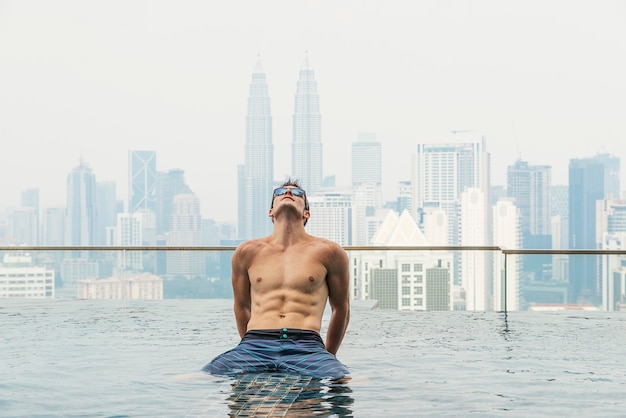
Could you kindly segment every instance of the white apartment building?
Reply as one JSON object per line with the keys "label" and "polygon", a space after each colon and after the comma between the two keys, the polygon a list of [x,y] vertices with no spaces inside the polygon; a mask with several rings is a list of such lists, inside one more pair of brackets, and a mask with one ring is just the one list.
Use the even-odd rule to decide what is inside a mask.
{"label": "white apartment building", "polygon": [[[350,254],[351,293],[353,299],[368,300],[377,300],[380,309],[413,310],[453,310],[453,284],[452,273],[453,257],[451,253],[442,251],[435,252],[428,250],[421,251],[409,250],[374,250],[370,251],[355,251]],[[393,247],[408,246],[428,246],[423,234],[407,210],[400,215],[390,210],[372,241],[372,245]]]}
{"label": "white apartment building", "polygon": [[[499,311],[504,311],[506,301],[506,311],[516,311],[520,309],[521,296],[520,279],[522,268],[522,257],[518,255],[508,256],[505,271],[504,258],[498,255],[494,259],[494,264],[493,305],[494,310]],[[519,210],[511,200],[499,200],[493,208],[493,241],[494,245],[507,249],[520,249],[522,245],[521,222]],[[506,285],[504,280],[506,276]]]}
{"label": "white apartment building", "polygon": [[145,274],[133,275],[126,277],[112,277],[104,279],[98,279],[92,278],[78,281],[78,299],[141,299],[146,300],[163,299],[163,279],[157,276]]}
{"label": "white apartment building", "polygon": [[352,245],[354,222],[353,214],[352,197],[351,193],[331,192],[325,192],[320,194],[308,197],[311,216],[308,221],[306,227],[307,232],[312,235],[325,238],[343,246]]}
{"label": "white apartment building", "polygon": [[[487,311],[492,309],[492,271],[490,262],[492,254],[485,251],[463,250],[461,254],[461,285],[465,289],[467,310]],[[461,240],[460,245],[465,246],[486,246],[490,245],[489,229],[487,210],[487,203],[483,191],[478,188],[469,188],[461,195],[461,220],[460,224]]]}
{"label": "white apartment building", "polygon": [[28,254],[22,255],[13,255],[5,254],[0,265],[0,298],[46,298],[53,299],[55,296],[55,271],[46,267],[33,265],[32,257]]}

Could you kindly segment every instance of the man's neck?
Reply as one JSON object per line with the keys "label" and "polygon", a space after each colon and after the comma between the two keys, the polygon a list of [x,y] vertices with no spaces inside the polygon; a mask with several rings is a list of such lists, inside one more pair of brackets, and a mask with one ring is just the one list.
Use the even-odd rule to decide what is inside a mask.
{"label": "man's neck", "polygon": [[291,221],[275,222],[273,231],[270,237],[271,241],[279,245],[288,246],[300,241],[308,237],[308,233],[305,230],[301,220],[298,222]]}

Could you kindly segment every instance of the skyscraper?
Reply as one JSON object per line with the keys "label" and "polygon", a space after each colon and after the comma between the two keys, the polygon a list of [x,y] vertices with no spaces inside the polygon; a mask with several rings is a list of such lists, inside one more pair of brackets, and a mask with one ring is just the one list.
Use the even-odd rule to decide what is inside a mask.
{"label": "skyscraper", "polygon": [[[520,309],[521,296],[520,281],[521,264],[519,255],[513,257],[509,257],[505,264],[503,257],[494,257],[494,277],[493,306],[494,310],[499,311],[507,310],[510,311],[515,311]],[[521,247],[522,239],[520,227],[520,214],[519,210],[511,200],[499,200],[492,209],[493,213],[493,244],[505,248],[517,249]],[[506,276],[506,284],[504,280]]]}
{"label": "skyscraper", "polygon": [[[461,283],[466,293],[466,310],[492,310],[493,279],[491,265],[491,255],[485,251],[461,251]],[[491,218],[485,214],[489,211],[483,189],[477,188],[467,188],[461,195],[460,237],[462,246],[489,246],[492,238],[488,235],[490,230],[486,220]]]}
{"label": "skyscraper", "polygon": [[[619,174],[620,160],[607,154],[601,154],[591,158],[570,160],[569,169],[569,249],[597,249],[596,216],[597,201],[604,199],[609,196],[619,197]],[[597,261],[595,256],[581,255],[574,255],[570,256],[569,270],[570,302],[599,303],[600,291],[600,285],[597,273]]]}
{"label": "skyscraper", "polygon": [[84,246],[95,245],[97,241],[96,232],[97,221],[96,202],[96,183],[95,176],[87,163],[81,159],[79,165],[72,170],[67,179],[66,227],[65,240],[65,244],[71,246]]}
{"label": "skyscraper", "polygon": [[382,160],[381,143],[377,141],[376,134],[370,133],[369,134],[361,133],[358,137],[357,141],[352,143],[352,185],[355,186],[366,183],[375,184],[380,186],[382,183]]}
{"label": "skyscraper", "polygon": [[128,202],[129,202],[128,212],[133,213],[139,210],[149,210],[156,213],[156,151],[129,150],[128,168],[129,182],[128,190],[129,194]]}
{"label": "skyscraper", "polygon": [[180,193],[187,193],[191,191],[184,180],[184,170],[180,169],[173,169],[166,172],[157,172],[156,183],[156,234],[163,234],[169,231],[171,226],[171,217],[174,205],[174,196]]}
{"label": "skyscraper", "polygon": [[266,77],[259,58],[253,73],[249,91],[246,121],[245,163],[238,168],[238,233],[240,239],[249,239],[269,235],[273,226],[267,214],[269,208],[273,181],[273,162],[272,121],[269,95]]}
{"label": "skyscraper", "polygon": [[529,165],[527,161],[517,160],[514,165],[507,167],[507,190],[508,196],[515,199],[515,206],[520,210],[522,232],[534,235],[546,235],[550,234],[551,198],[551,167],[543,165]]}
{"label": "skyscraper", "polygon": [[39,189],[28,189],[22,192],[21,197],[21,206],[24,208],[32,208],[34,216],[34,239],[32,242],[32,244],[36,245],[40,243],[41,239],[40,232],[40,196]]}
{"label": "skyscraper", "polygon": [[323,177],[323,161],[321,131],[321,116],[319,106],[319,97],[317,93],[317,84],[314,77],[314,71],[310,68],[308,56],[300,70],[295,99],[295,111],[293,117],[292,169],[292,175],[301,182],[302,186],[311,195],[318,193],[322,185]]}
{"label": "skyscraper", "polygon": [[[490,211],[486,209],[489,201],[490,179],[490,156],[486,149],[486,142],[484,136],[470,131],[453,131],[451,143],[441,143],[419,144],[412,169],[412,185],[411,213],[418,222],[420,212],[433,213],[433,209],[442,209],[445,214],[442,224],[448,225],[447,241],[441,245],[461,245],[461,196],[469,188],[479,188],[482,193],[473,195],[485,199],[485,203],[474,202],[473,207],[481,207],[485,209],[480,215],[486,218],[478,220],[474,211],[472,222],[478,222],[485,226],[485,237],[490,238]],[[455,256],[453,275],[454,284],[461,284],[462,270],[462,261],[458,251]],[[467,233],[464,239],[469,246],[470,239]],[[482,245],[476,242],[470,245]],[[442,214],[437,215],[440,219]]]}
{"label": "skyscraper", "polygon": [[[201,245],[201,222],[200,201],[191,191],[175,195],[173,199],[173,205],[171,215],[171,228],[168,235],[167,244],[170,246],[197,246]],[[188,278],[203,275],[205,271],[204,264],[204,255],[199,251],[167,251],[167,274],[171,276],[183,276]]]}
{"label": "skyscraper", "polygon": [[349,193],[330,192],[316,195],[308,198],[311,210],[311,217],[307,223],[306,228],[310,234],[328,239],[335,242],[340,245],[352,245],[353,231],[353,218],[352,197]]}
{"label": "skyscraper", "polygon": [[116,227],[117,217],[116,182],[97,182],[96,187],[97,215],[97,245],[107,245],[107,229]]}
{"label": "skyscraper", "polygon": [[490,157],[486,149],[484,136],[480,135],[474,135],[466,133],[456,133],[452,136],[456,142],[441,144],[434,143],[428,144],[419,144],[414,162],[412,178],[413,196],[412,216],[418,220],[418,211],[428,207],[436,207],[444,209],[448,216],[449,229],[448,236],[448,245],[459,245],[460,233],[458,224],[461,194],[469,188],[480,188],[483,192],[483,197],[489,199],[489,177]]}
{"label": "skyscraper", "polygon": [[[125,213],[117,214],[117,221],[115,239],[115,244],[121,246],[139,246],[143,245],[143,227],[142,223],[143,219],[143,212],[137,212],[135,213]],[[118,252],[117,263],[117,267],[123,270],[136,271],[143,271],[142,252],[136,251]]]}
{"label": "skyscraper", "polygon": [[[509,197],[514,199],[515,206],[520,210],[520,224],[522,236],[522,248],[531,249],[552,249],[551,228],[551,167],[543,165],[529,165],[527,161],[517,160],[514,165],[507,167],[507,193]],[[552,257],[548,255],[531,255],[522,257],[523,261],[524,271],[532,280],[548,280],[552,278],[551,271]]]}

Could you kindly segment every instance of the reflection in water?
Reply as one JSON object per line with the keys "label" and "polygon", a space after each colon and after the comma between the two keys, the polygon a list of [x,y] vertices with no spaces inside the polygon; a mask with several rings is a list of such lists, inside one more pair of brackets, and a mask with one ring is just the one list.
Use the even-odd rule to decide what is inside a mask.
{"label": "reflection in water", "polygon": [[504,338],[506,340],[510,339],[509,338],[509,332],[510,332],[508,320],[508,314],[505,310],[503,313],[503,325],[501,330],[500,333]]}
{"label": "reflection in water", "polygon": [[275,373],[249,373],[237,376],[231,385],[232,389],[227,399],[230,417],[282,417],[313,416],[326,417],[330,416],[343,417],[353,417],[351,407],[355,400],[350,395],[352,391],[346,382],[341,381],[321,380],[303,376]]}

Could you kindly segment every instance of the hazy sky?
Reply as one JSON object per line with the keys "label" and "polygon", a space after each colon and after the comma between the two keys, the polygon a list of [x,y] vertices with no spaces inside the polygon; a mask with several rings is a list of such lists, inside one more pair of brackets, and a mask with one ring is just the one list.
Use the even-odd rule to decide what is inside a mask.
{"label": "hazy sky", "polygon": [[319,86],[325,175],[336,174],[338,186],[350,184],[351,146],[360,132],[375,132],[383,148],[383,186],[386,199],[394,198],[398,181],[410,178],[410,155],[417,143],[449,141],[449,131],[473,129],[485,135],[492,158],[492,184],[506,184],[506,167],[519,156],[533,164],[553,165],[553,184],[566,184],[568,160],[608,152],[622,158],[622,188],[626,183],[626,1],[407,1],[258,1],[83,1],[0,1],[0,190],[0,208],[17,205],[22,189],[40,187],[42,206],[65,206],[66,176],[82,157],[92,167],[98,181],[116,181],[119,199],[127,198],[127,155],[130,148],[156,150],[158,170],[184,168],[188,185],[200,196],[203,215],[222,221],[236,220],[236,171],[244,156],[246,103],[251,76],[259,53],[266,73],[272,105],[276,179],[282,179],[291,169],[292,116],[298,73],[307,52]]}

